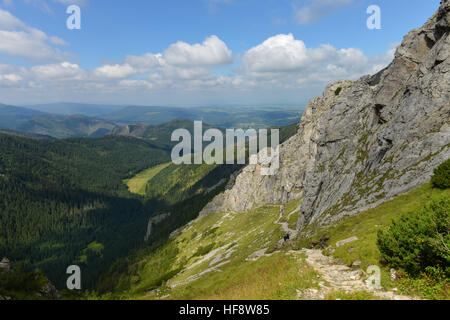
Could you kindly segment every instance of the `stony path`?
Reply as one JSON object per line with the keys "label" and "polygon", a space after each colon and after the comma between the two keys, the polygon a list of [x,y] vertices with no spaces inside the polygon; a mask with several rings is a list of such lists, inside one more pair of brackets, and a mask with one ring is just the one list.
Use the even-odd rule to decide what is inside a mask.
{"label": "stony path", "polygon": [[367,285],[364,280],[366,274],[361,270],[354,270],[344,265],[339,264],[333,258],[323,255],[321,250],[304,249],[301,251],[307,255],[306,262],[318,272],[324,281],[319,283],[321,289],[312,288],[302,291],[298,290],[298,298],[304,300],[321,300],[326,299],[327,295],[334,291],[339,291],[349,293],[353,293],[359,291],[364,291],[371,292],[381,299],[396,300],[412,300],[415,299],[407,296],[399,295],[392,291],[387,291],[377,290]]}
{"label": "stony path", "polygon": [[[280,206],[280,215],[278,219],[275,223],[275,224],[279,224],[282,228],[284,232],[289,233],[291,236],[291,238],[295,238],[297,236],[298,232],[297,230],[290,229],[289,226],[288,222],[281,222],[281,221],[283,217],[283,213],[281,209],[282,206]],[[292,214],[293,214],[299,210],[299,208],[295,210],[288,214],[287,219],[288,221]]]}

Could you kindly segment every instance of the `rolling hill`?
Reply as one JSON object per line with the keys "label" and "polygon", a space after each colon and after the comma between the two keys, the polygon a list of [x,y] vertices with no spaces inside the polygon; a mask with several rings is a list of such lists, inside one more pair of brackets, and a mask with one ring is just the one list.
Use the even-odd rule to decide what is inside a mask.
{"label": "rolling hill", "polygon": [[130,106],[114,113],[102,116],[105,119],[122,123],[159,124],[182,118],[194,121],[201,121],[217,127],[230,128],[253,128],[257,129],[275,126],[279,127],[288,125],[298,121],[304,108],[298,107],[274,108],[252,107],[192,107],[188,108],[158,107]]}
{"label": "rolling hill", "polygon": [[112,133],[112,132],[119,127],[115,123],[108,121],[80,115],[67,116],[48,115],[44,116],[36,116],[15,128],[19,131],[50,136],[57,138],[92,137],[92,138],[101,137]]}
{"label": "rolling hill", "polygon": [[65,102],[58,103],[41,104],[33,105],[29,105],[25,107],[42,112],[51,114],[68,116],[79,115],[83,115],[89,117],[100,117],[107,114],[118,111],[126,107],[122,106],[107,105],[89,104],[73,103]]}

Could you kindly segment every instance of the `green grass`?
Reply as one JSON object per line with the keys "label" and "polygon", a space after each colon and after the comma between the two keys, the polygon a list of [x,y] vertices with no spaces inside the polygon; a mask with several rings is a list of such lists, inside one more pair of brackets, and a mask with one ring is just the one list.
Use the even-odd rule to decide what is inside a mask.
{"label": "green grass", "polygon": [[301,258],[283,252],[279,252],[271,256],[263,257],[256,261],[240,263],[235,263],[223,268],[222,272],[216,272],[193,283],[171,292],[170,299],[229,300],[289,300],[296,299],[297,295],[297,290],[316,286],[314,280],[317,279],[317,273],[304,262]]}
{"label": "green grass", "polygon": [[90,243],[86,248],[82,250],[82,254],[79,256],[78,261],[80,263],[86,263],[88,260],[89,255],[93,255],[101,257],[103,256],[104,245],[101,243],[97,243],[99,242],[95,241],[91,243]]}
{"label": "green grass", "polygon": [[[380,254],[376,245],[377,231],[388,227],[392,220],[404,213],[419,209],[432,200],[444,196],[450,196],[450,190],[440,190],[432,188],[430,184],[426,184],[407,194],[400,196],[377,207],[355,216],[346,218],[336,225],[316,231],[312,237],[280,246],[279,241],[284,233],[276,222],[281,212],[278,205],[266,206],[243,213],[229,213],[219,212],[195,220],[182,229],[180,233],[159,246],[137,254],[134,260],[128,266],[128,271],[122,274],[117,281],[121,284],[119,289],[108,295],[101,297],[111,299],[184,299],[204,299],[209,300],[222,299],[241,300],[266,299],[270,300],[289,299],[297,299],[297,291],[312,288],[317,288],[321,278],[306,262],[304,257],[300,252],[288,251],[293,245],[297,250],[321,239],[329,249],[324,252],[350,265],[356,260],[361,260],[363,270],[370,265],[379,265]],[[390,280],[389,270],[382,266],[382,286],[387,289],[398,288],[398,293],[434,299],[445,299],[444,289],[437,284],[433,285],[423,279],[413,279],[405,277],[395,281]],[[337,291],[328,294],[325,299],[336,300],[369,300],[380,299],[369,292],[348,293]],[[301,203],[300,198],[285,205],[285,219],[292,225],[296,222],[298,214],[287,219],[288,214],[298,208]],[[337,242],[357,235],[358,240],[331,251]],[[259,259],[253,260],[248,258],[261,251],[265,253]]]}
{"label": "green grass", "polygon": [[[122,286],[123,290],[108,298],[133,299],[153,299],[170,294],[169,299],[296,299],[298,289],[317,287],[317,273],[305,263],[302,253],[293,253],[283,250],[274,252],[271,256],[264,256],[254,261],[246,259],[259,250],[272,247],[276,248],[283,233],[279,225],[274,223],[279,219],[279,206],[267,206],[244,213],[215,213],[194,221],[181,234],[149,253],[139,255],[122,279],[118,279],[120,283],[128,282],[127,286]],[[204,275],[189,281],[191,278],[203,273]]]}
{"label": "green grass", "polygon": [[40,291],[45,285],[49,284],[49,281],[42,272],[38,271],[28,272],[24,272],[20,270],[14,270],[0,275],[0,296],[8,297],[14,300],[48,300],[52,298],[43,296]]}
{"label": "green grass", "polygon": [[[280,221],[283,222],[287,222],[291,224],[293,221],[295,219],[295,223],[297,222],[298,216],[298,212],[295,212],[294,211],[298,209],[300,209],[299,208],[301,204],[302,198],[300,199],[293,200],[284,205],[285,211],[284,215],[283,216]],[[288,215],[292,213],[293,212],[294,212],[294,213],[290,216]],[[296,218],[294,217],[297,217],[297,220]]]}
{"label": "green grass", "polygon": [[172,163],[165,163],[160,165],[150,168],[139,173],[131,179],[124,180],[124,183],[126,183],[130,192],[141,195],[146,195],[146,184],[154,177],[164,169]]}

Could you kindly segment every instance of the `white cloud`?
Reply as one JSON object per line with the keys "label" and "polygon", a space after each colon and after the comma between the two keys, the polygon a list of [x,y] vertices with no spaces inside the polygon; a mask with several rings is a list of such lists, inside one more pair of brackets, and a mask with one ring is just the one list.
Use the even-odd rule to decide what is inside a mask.
{"label": "white cloud", "polygon": [[330,45],[322,45],[318,48],[313,49],[307,48],[303,41],[295,39],[292,34],[285,35],[281,34],[268,39],[261,44],[245,52],[242,59],[243,65],[241,72],[249,79],[272,85],[283,86],[289,86],[311,82],[321,82],[325,84],[328,82],[340,79],[355,79],[365,74],[375,73],[388,64],[392,59],[392,50],[390,50],[386,56],[369,58],[365,56],[361,50],[356,48],[351,48],[337,49]]}
{"label": "white cloud", "polygon": [[137,56],[129,55],[124,59],[124,64],[131,66],[137,70],[141,72],[146,72],[158,67],[162,66],[164,63],[163,59],[161,54],[154,54],[148,53],[141,56]]}
{"label": "white cloud", "polygon": [[161,69],[161,73],[165,78],[185,80],[198,79],[209,79],[213,76],[208,69],[202,68],[180,68],[168,66]]}
{"label": "white cloud", "polygon": [[3,74],[5,75],[0,74],[0,81],[5,81],[13,83],[16,83],[22,80],[24,79],[19,75],[15,74]]}
{"label": "white cloud", "polygon": [[[156,85],[171,85],[178,81],[199,80],[205,81],[213,79],[214,75],[210,72],[210,68],[230,63],[233,59],[232,54],[224,42],[215,36],[210,36],[201,44],[195,44],[191,45],[183,42],[178,42],[172,45],[162,53],[155,54],[151,53],[147,53],[140,56],[128,55],[121,64],[110,64],[99,67],[94,70],[93,74],[100,79],[124,79],[139,74],[149,73],[148,78]],[[143,82],[130,82],[134,85]]]}
{"label": "white cloud", "polygon": [[52,64],[40,66],[35,66],[31,68],[31,73],[37,78],[43,80],[55,81],[56,80],[60,81],[63,80],[82,80],[86,79],[85,71],[82,70],[77,64],[73,64],[68,62],[63,62],[58,64]]}
{"label": "white cloud", "polygon": [[295,15],[296,20],[300,24],[309,24],[317,20],[319,20],[325,16],[333,13],[343,6],[347,5],[353,2],[355,0],[310,0],[308,5],[302,7],[296,10]]}
{"label": "white cloud", "polygon": [[249,50],[244,54],[243,59],[244,64],[250,72],[275,72],[290,71],[298,69],[308,63],[307,49],[303,41],[295,40],[292,34],[285,35],[281,34],[268,39],[261,44]]}
{"label": "white cloud", "polygon": [[130,76],[134,75],[138,73],[133,67],[128,64],[122,64],[124,65],[117,64],[113,64],[115,65],[105,65],[94,70],[94,75],[101,77],[112,79],[117,79],[126,78]]}
{"label": "white cloud", "polygon": [[13,30],[11,29],[20,28],[25,28],[26,26],[21,20],[11,14],[10,12],[3,10],[0,9],[0,29]]}
{"label": "white cloud", "polygon": [[141,89],[141,88],[148,89],[152,89],[154,85],[150,82],[145,80],[121,80],[119,83],[119,85],[126,88],[130,88]]}
{"label": "white cloud", "polygon": [[40,30],[28,26],[20,20],[7,11],[0,9],[0,51],[8,55],[22,57],[31,60],[63,60],[66,55],[59,50],[51,45],[68,45],[65,41],[57,37],[50,37]]}
{"label": "white cloud", "polygon": [[216,36],[214,35],[208,38],[201,44],[197,44],[191,45],[181,41],[171,45],[169,48],[164,51],[163,56],[167,63],[171,65],[186,67],[208,67],[224,65],[232,63],[232,52],[228,48],[225,43]]}
{"label": "white cloud", "polygon": [[14,87],[22,92],[39,92],[45,101],[58,94],[66,100],[73,96],[76,101],[77,97],[101,99],[120,99],[125,103],[132,103],[136,97],[144,97],[145,102],[150,95],[157,96],[160,102],[173,101],[184,104],[188,96],[203,99],[210,96],[211,102],[230,102],[233,96],[239,104],[253,97],[265,103],[279,99],[283,101],[293,101],[297,98],[299,104],[307,102],[299,98],[320,94],[324,87],[332,81],[343,79],[356,79],[365,74],[372,74],[380,70],[391,62],[395,48],[393,46],[385,56],[367,57],[362,50],[355,48],[346,48],[338,49],[329,44],[322,45],[317,48],[308,48],[304,42],[296,38],[291,34],[278,34],[247,50],[236,62],[241,66],[224,75],[218,75],[213,71],[216,65],[233,58],[230,50],[230,56],[220,54],[210,48],[221,48],[220,52],[227,52],[225,44],[217,46],[208,43],[208,39],[201,44],[191,45],[176,43],[161,53],[146,53],[140,56],[127,55],[122,62],[102,65],[92,70],[84,70],[77,64],[65,62],[34,66],[30,68],[18,68],[0,63],[0,87],[7,88],[0,92],[5,98],[12,94]]}

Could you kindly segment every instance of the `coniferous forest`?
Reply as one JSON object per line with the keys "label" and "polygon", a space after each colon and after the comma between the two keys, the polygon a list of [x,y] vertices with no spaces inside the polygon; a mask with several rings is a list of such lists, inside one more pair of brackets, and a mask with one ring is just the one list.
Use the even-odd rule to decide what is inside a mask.
{"label": "coniferous forest", "polygon": [[62,286],[67,266],[77,263],[88,267],[83,268],[84,283],[90,284],[105,264],[142,242],[151,208],[145,206],[143,201],[129,192],[122,180],[144,169],[168,160],[168,152],[141,140],[124,137],[108,137],[97,139],[41,140],[0,135],[0,252],[23,269],[39,268],[58,286]]}

